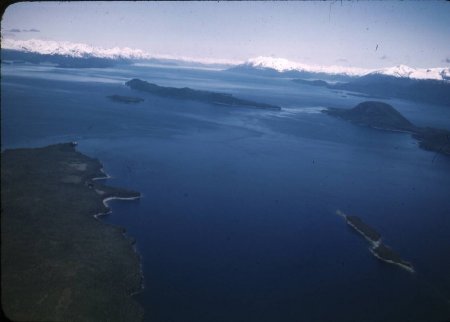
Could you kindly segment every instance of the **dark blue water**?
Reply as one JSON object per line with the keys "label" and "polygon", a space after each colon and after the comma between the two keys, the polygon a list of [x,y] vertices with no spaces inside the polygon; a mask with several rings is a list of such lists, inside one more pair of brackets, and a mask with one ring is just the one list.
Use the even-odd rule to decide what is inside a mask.
{"label": "dark blue water", "polygon": [[[144,194],[141,200],[131,202],[112,201],[113,213],[104,220],[126,227],[128,234],[136,238],[143,262],[146,290],[136,297],[145,308],[147,321],[442,321],[450,317],[450,159],[418,148],[416,142],[407,134],[384,132],[356,126],[320,113],[327,106],[352,107],[363,99],[327,89],[293,84],[290,80],[238,75],[219,71],[136,66],[113,69],[83,70],[28,66],[2,66],[2,148],[43,145],[64,141],[78,140],[80,152],[99,158],[112,178],[107,183],[137,190]],[[283,112],[236,109],[154,97],[129,91],[122,82],[135,77],[169,86],[200,88],[233,93],[237,96],[283,106]],[[385,242],[414,264],[417,273],[413,274],[379,261],[369,252],[367,242],[351,230],[336,213],[337,209],[360,216],[382,234]],[[387,100],[416,124],[450,128],[450,108],[443,106],[424,105],[401,100]],[[105,97],[112,94],[137,95],[146,99],[143,104],[129,105],[112,102]]]}

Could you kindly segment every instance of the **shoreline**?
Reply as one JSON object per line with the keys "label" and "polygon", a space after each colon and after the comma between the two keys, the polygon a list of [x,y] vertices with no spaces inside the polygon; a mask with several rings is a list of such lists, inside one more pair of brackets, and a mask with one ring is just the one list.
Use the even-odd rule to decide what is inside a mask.
{"label": "shoreline", "polygon": [[412,266],[408,266],[404,264],[397,262],[391,260],[385,259],[381,257],[374,252],[374,248],[370,248],[371,253],[377,258],[380,260],[390,264],[396,265],[410,272],[411,273],[415,273],[415,271],[413,267]]}
{"label": "shoreline", "polygon": [[376,249],[382,246],[390,251],[392,255],[399,256],[383,243],[381,236],[378,240],[374,240],[368,236],[361,230],[349,220],[347,215],[338,209],[336,210],[336,214],[344,218],[347,224],[351,227],[367,240],[370,244],[369,250],[374,256],[380,260],[390,264],[396,265],[410,272],[411,273],[415,273],[414,267],[409,263],[399,258],[399,260],[397,261],[385,258],[376,253]]}
{"label": "shoreline", "polygon": [[144,290],[144,279],[142,259],[134,238],[127,236],[125,228],[101,220],[101,216],[113,211],[108,207],[109,200],[135,200],[141,198],[141,194],[135,191],[107,185],[103,180],[112,177],[106,174],[100,161],[78,152],[73,142],[56,144],[37,148],[6,149],[2,155],[2,307],[6,315],[12,320],[41,321],[65,321],[75,318],[81,321],[116,321],[143,322],[144,309],[134,296]]}
{"label": "shoreline", "polygon": [[98,170],[103,173],[106,176],[102,177],[96,177],[90,179],[93,181],[108,179],[112,178],[112,176],[111,176],[105,172],[103,167]]}
{"label": "shoreline", "polygon": [[[101,218],[100,217],[108,215],[112,213],[112,209],[108,206],[108,202],[112,200],[123,200],[128,201],[141,199],[143,194],[139,193],[139,195],[134,197],[109,196],[102,199],[102,202],[106,209],[106,211],[95,214],[93,216],[95,219],[101,222]],[[141,253],[137,249],[136,242],[133,238],[132,246],[133,252],[138,256],[139,260],[139,270],[140,280],[141,280],[139,289],[130,293],[130,297],[132,297],[143,292],[145,288],[144,276],[143,269],[142,261],[142,257]],[[103,166],[99,170],[106,176],[100,177],[91,178],[92,181],[99,180],[104,180],[112,178],[109,174],[105,172]],[[122,234],[126,240],[131,240],[126,234],[126,230],[123,226],[118,226],[123,229]],[[109,224],[104,222],[103,222],[105,224]]]}

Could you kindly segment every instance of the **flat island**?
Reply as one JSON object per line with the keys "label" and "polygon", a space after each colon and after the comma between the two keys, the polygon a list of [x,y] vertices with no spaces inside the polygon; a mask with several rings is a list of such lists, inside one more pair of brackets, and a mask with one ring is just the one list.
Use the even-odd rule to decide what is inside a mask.
{"label": "flat island", "polygon": [[419,147],[423,149],[433,151],[447,155],[450,155],[450,131],[443,129],[438,129],[427,127],[418,127],[413,124],[390,105],[382,102],[374,101],[367,101],[357,105],[353,109],[330,108],[324,110],[321,112],[358,124],[384,130],[406,132],[411,133],[413,137],[419,142]]}
{"label": "flat island", "polygon": [[106,96],[113,101],[121,103],[128,103],[126,104],[133,103],[139,103],[144,101],[145,100],[139,97],[128,96],[114,95],[109,95],[111,96]]}
{"label": "flat island", "polygon": [[169,98],[190,100],[220,105],[242,107],[246,107],[262,109],[268,109],[281,110],[279,106],[246,100],[237,98],[230,94],[200,90],[197,90],[186,87],[182,88],[169,87],[165,87],[154,84],[138,79],[132,79],[124,84],[132,89],[145,92],[155,95]]}
{"label": "flat island", "polygon": [[381,235],[374,229],[362,221],[359,217],[355,216],[350,216],[345,214],[339,210],[335,212],[346,220],[346,223],[354,229],[366,239],[368,240],[371,245],[370,250],[374,256],[383,261],[389,263],[399,266],[413,273],[414,269],[411,263],[403,260],[399,255],[386,245],[382,243],[381,239]]}
{"label": "flat island", "polygon": [[136,199],[141,195],[137,192],[105,186],[97,179],[105,177],[100,162],[75,151],[75,144],[67,143],[40,148],[7,150],[2,152],[1,173],[1,192],[2,204],[1,233],[2,309],[10,320],[23,321],[142,321],[144,309],[130,296],[142,289],[142,276],[139,256],[133,249],[132,240],[125,236],[123,228],[106,224],[96,219],[98,214],[103,214],[109,211],[103,200],[110,198]]}

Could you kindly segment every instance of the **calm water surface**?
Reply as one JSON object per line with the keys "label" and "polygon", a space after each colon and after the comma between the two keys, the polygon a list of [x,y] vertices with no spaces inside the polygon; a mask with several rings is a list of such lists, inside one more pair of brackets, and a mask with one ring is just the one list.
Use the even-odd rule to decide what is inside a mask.
{"label": "calm water surface", "polygon": [[[242,75],[219,71],[140,66],[130,66],[113,69],[66,69],[27,65],[2,66],[2,148],[42,146],[53,143],[77,140],[81,152],[100,159],[112,178],[107,183],[140,191],[143,199],[131,202],[111,201],[113,213],[104,220],[126,227],[128,234],[136,238],[144,269],[145,291],[136,297],[147,310],[146,321],[164,322],[174,321],[444,321],[450,318],[450,255],[450,182],[450,158],[421,150],[409,135],[372,130],[329,117],[319,111],[328,106],[350,108],[364,99],[340,92],[292,83],[288,80]],[[232,108],[155,97],[132,91],[122,84],[135,76],[162,85],[228,92],[240,97],[283,106],[282,112]],[[413,274],[379,261],[369,252],[367,242],[349,228],[334,212],[338,209],[361,217],[381,233],[385,242],[414,264],[418,273]],[[414,123],[450,129],[450,108],[386,99]],[[106,96],[112,94],[141,96],[146,100],[142,104],[130,105],[109,101]]]}

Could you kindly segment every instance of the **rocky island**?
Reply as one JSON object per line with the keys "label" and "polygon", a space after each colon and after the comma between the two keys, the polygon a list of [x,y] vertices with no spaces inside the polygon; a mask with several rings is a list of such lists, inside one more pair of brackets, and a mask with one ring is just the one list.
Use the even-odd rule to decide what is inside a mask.
{"label": "rocky island", "polygon": [[419,141],[419,147],[428,150],[448,155],[450,155],[450,131],[442,129],[438,129],[427,127],[418,127],[413,124],[390,105],[382,102],[374,101],[367,101],[357,105],[353,109],[330,108],[323,110],[322,112],[332,116],[341,118],[357,124],[367,126],[378,129],[393,131],[407,132],[412,134],[413,138]]}
{"label": "rocky island", "polygon": [[144,101],[144,99],[139,97],[126,96],[116,95],[109,95],[111,96],[106,96],[113,101],[123,103],[139,103]]}
{"label": "rocky island", "polygon": [[76,151],[75,144],[67,143],[40,148],[7,150],[2,152],[1,177],[2,214],[1,221],[1,255],[2,309],[8,318],[17,321],[142,321],[144,309],[130,296],[142,289],[142,276],[139,256],[133,249],[132,240],[124,235],[124,228],[106,224],[98,220],[96,216],[109,212],[105,202],[111,198],[128,199],[140,198],[137,192],[105,186],[98,179],[106,177],[99,162]]}
{"label": "rocky island", "polygon": [[347,224],[368,240],[371,245],[370,250],[374,256],[383,261],[392,264],[397,265],[406,270],[413,273],[414,269],[411,263],[403,260],[399,255],[386,245],[382,243],[381,239],[381,235],[374,229],[362,221],[359,217],[355,216],[350,216],[345,214],[339,210],[337,210],[336,213],[341,216],[345,219]]}
{"label": "rocky island", "polygon": [[200,90],[197,90],[186,87],[182,88],[169,87],[165,87],[154,84],[138,79],[132,79],[124,84],[132,89],[149,93],[153,95],[170,98],[179,99],[190,100],[220,105],[242,107],[246,107],[262,109],[268,109],[281,110],[279,106],[246,100],[237,98],[230,94]]}

